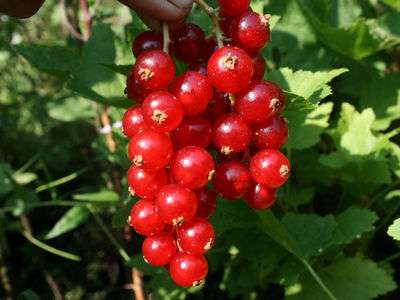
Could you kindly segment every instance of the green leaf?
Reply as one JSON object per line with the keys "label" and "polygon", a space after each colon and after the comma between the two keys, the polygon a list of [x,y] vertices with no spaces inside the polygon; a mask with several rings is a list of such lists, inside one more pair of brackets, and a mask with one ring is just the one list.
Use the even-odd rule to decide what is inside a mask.
{"label": "green leaf", "polygon": [[79,206],[75,206],[70,209],[62,216],[48,233],[46,236],[46,239],[51,239],[59,236],[65,233],[73,230],[83,223],[89,216],[90,212],[86,207]]}
{"label": "green leaf", "polygon": [[109,190],[102,190],[102,191],[94,193],[79,194],[73,195],[73,199],[81,201],[98,202],[117,202],[120,200],[119,196],[116,192]]}
{"label": "green leaf", "polygon": [[30,289],[28,289],[18,295],[17,300],[39,300],[41,299],[37,293]]}
{"label": "green leaf", "polygon": [[300,214],[288,213],[282,220],[282,222],[294,243],[297,249],[297,251],[303,258],[309,258],[317,255],[322,252],[331,240],[337,225],[334,217],[330,215],[325,217],[321,217],[313,214]]}
{"label": "green leaf", "polygon": [[345,244],[349,243],[356,238],[360,238],[362,234],[374,230],[374,224],[378,219],[377,215],[372,211],[368,209],[363,209],[351,207],[336,217],[337,226],[334,233],[333,238],[331,242],[333,244]]}
{"label": "green leaf", "polygon": [[298,206],[310,203],[314,197],[315,193],[315,188],[311,187],[306,187],[295,185],[294,185],[290,187],[290,191],[287,192],[289,193],[285,193],[283,199],[287,205],[294,207],[298,207]]}
{"label": "green leaf", "polygon": [[132,65],[119,65],[107,64],[103,64],[103,65],[111,70],[116,73],[126,76],[128,76],[128,75],[132,68]]}
{"label": "green leaf", "polygon": [[11,174],[14,172],[8,164],[0,164],[0,196],[6,195],[7,194],[12,191],[14,187],[10,178],[10,174]]}
{"label": "green leaf", "polygon": [[327,71],[322,71],[314,72],[301,70],[294,72],[288,68],[284,68],[266,73],[265,78],[278,84],[287,94],[287,102],[286,106],[288,110],[294,110],[311,109],[316,108],[318,103],[323,99],[331,94],[331,88],[326,84],[336,77],[348,71],[348,70],[344,68]]}
{"label": "green leaf", "polygon": [[13,175],[13,179],[20,185],[24,185],[28,184],[37,179],[37,175],[34,173],[30,172],[26,172],[24,173],[14,173]]}
{"label": "green leaf", "polygon": [[47,103],[47,107],[49,115],[53,118],[60,121],[66,121],[64,122],[74,121],[82,119],[88,119],[96,117],[96,111],[94,110],[91,102],[84,98],[78,97],[67,97],[61,99],[55,100]]}
{"label": "green leaf", "polygon": [[[376,263],[370,260],[363,260],[359,258],[342,258],[342,259],[324,268],[318,272],[321,278],[332,292],[338,300],[370,300],[396,289],[396,284],[391,277],[382,269],[378,267]],[[294,300],[316,300],[327,299],[324,293],[317,285],[314,279],[307,273],[303,273],[300,280],[300,293],[288,296],[287,299]]]}
{"label": "green leaf", "polygon": [[284,114],[288,120],[289,132],[289,138],[287,143],[287,147],[294,149],[304,149],[309,148],[318,143],[321,135],[325,128],[329,126],[328,120],[333,108],[333,103],[329,102],[320,105],[315,109],[310,112],[296,111],[289,111]]}
{"label": "green leaf", "polygon": [[400,218],[399,218],[395,220],[394,221],[389,227],[387,233],[390,236],[394,239],[400,241]]}

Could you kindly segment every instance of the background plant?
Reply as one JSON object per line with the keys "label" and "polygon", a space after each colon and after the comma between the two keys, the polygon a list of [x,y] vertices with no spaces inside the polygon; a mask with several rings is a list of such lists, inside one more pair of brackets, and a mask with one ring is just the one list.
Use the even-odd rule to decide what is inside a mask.
{"label": "background plant", "polygon": [[[123,95],[127,70],[134,62],[130,47],[133,37],[145,28],[138,18],[126,9],[107,1],[88,1],[91,24],[86,18],[88,10],[77,1],[48,2],[29,22],[0,16],[0,95],[0,177],[1,267],[2,297],[28,299],[104,299],[108,298],[125,299],[140,291],[132,278],[143,280],[145,291],[155,299],[371,299],[397,299],[399,294],[396,281],[399,275],[400,205],[400,149],[398,145],[400,110],[400,4],[397,0],[367,1],[343,0],[252,1],[253,10],[273,14],[272,38],[264,52],[270,69],[265,76],[281,85],[290,101],[286,114],[289,121],[290,139],[284,151],[293,163],[292,177],[279,196],[279,201],[273,210],[256,213],[241,202],[219,201],[217,213],[212,219],[219,240],[209,255],[211,270],[205,286],[187,290],[179,289],[166,278],[164,270],[148,268],[139,255],[141,240],[126,227],[126,219],[132,204],[123,174],[129,165],[125,152],[127,142],[117,127],[125,108],[132,104]],[[206,14],[195,7],[189,19],[211,33],[212,24]]]}

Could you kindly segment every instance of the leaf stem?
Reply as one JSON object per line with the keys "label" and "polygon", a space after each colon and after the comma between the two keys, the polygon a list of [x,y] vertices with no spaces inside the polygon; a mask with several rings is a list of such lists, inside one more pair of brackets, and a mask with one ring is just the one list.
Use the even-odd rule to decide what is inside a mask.
{"label": "leaf stem", "polygon": [[169,53],[169,46],[171,41],[170,39],[169,30],[167,22],[163,22],[162,26],[163,30],[163,51],[167,53]]}
{"label": "leaf stem", "polygon": [[381,265],[385,263],[387,263],[393,260],[395,260],[399,258],[400,258],[400,252],[397,253],[386,258],[378,262],[379,265]]}
{"label": "leaf stem", "polygon": [[301,261],[305,266],[312,276],[320,286],[324,292],[325,292],[329,299],[333,300],[337,300],[337,299],[325,284],[309,263],[308,261],[303,258],[300,258]]}
{"label": "leaf stem", "polygon": [[213,24],[214,29],[216,36],[218,47],[220,48],[224,46],[223,43],[224,38],[220,27],[219,22],[218,16],[215,11],[215,9],[210,6],[203,0],[194,0],[194,2],[208,14]]}
{"label": "leaf stem", "polygon": [[66,176],[53,181],[39,186],[35,189],[36,193],[37,191],[38,193],[46,190],[63,184],[75,179],[76,178],[86,171],[86,168],[85,168]]}

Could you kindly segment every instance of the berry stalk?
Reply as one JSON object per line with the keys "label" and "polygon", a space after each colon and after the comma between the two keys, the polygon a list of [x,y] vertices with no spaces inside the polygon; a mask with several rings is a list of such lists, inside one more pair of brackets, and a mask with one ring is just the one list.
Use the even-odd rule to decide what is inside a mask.
{"label": "berry stalk", "polygon": [[224,46],[223,43],[224,37],[221,30],[217,14],[215,13],[215,9],[210,6],[203,0],[195,0],[194,2],[200,7],[208,14],[211,19],[213,24],[216,37],[218,46],[220,48]]}

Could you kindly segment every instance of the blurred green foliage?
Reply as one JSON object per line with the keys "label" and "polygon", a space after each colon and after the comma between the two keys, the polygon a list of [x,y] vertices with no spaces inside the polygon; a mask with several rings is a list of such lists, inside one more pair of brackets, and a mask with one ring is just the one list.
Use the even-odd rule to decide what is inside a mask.
{"label": "blurred green foliage", "polygon": [[[252,6],[255,11],[272,14],[275,22],[270,42],[264,52],[269,68],[265,78],[277,82],[285,91],[288,103],[285,115],[289,121],[290,139],[283,150],[291,160],[293,172],[289,182],[280,192],[278,204],[270,211],[254,212],[241,201],[231,203],[220,198],[217,212],[212,219],[218,235],[217,243],[207,256],[210,264],[210,273],[204,286],[185,290],[175,287],[163,269],[149,268],[140,256],[141,238],[127,230],[126,221],[133,200],[128,194],[124,173],[129,165],[125,152],[127,141],[116,126],[112,130],[118,149],[111,154],[105,135],[100,133],[105,104],[113,125],[117,125],[126,107],[133,105],[124,95],[126,72],[134,62],[130,47],[133,38],[146,28],[135,14],[111,1],[89,1],[93,22],[93,33],[87,42],[78,41],[68,31],[59,6],[50,1],[31,19],[22,21],[0,15],[0,194],[0,247],[1,299],[52,299],[59,291],[64,299],[132,299],[131,267],[143,271],[144,289],[155,299],[301,299],[308,300],[337,299],[341,300],[398,299],[400,294],[397,287],[400,273],[400,149],[399,145],[400,93],[400,6],[399,0],[268,0],[252,0]],[[85,31],[80,17],[78,1],[66,1],[66,12],[77,32]],[[195,6],[189,19],[211,34],[212,27],[207,15]]]}

